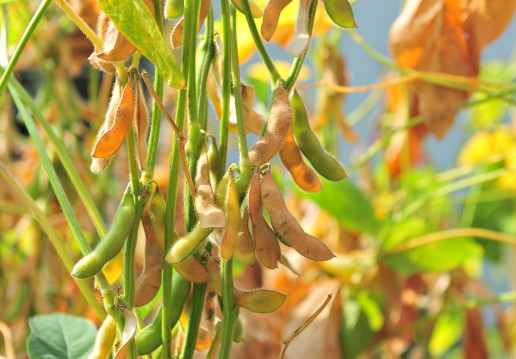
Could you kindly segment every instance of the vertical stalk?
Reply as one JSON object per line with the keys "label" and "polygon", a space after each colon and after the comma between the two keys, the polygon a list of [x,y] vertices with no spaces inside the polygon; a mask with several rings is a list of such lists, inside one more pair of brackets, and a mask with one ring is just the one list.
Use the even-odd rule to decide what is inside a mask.
{"label": "vertical stalk", "polygon": [[221,345],[219,359],[230,359],[231,349],[233,339],[233,333],[237,310],[234,299],[233,273],[232,269],[233,265],[233,259],[221,259],[222,292],[223,312]]}
{"label": "vertical stalk", "polygon": [[188,322],[186,330],[187,335],[182,349],[181,358],[184,359],[191,359],[194,354],[196,341],[204,304],[207,283],[194,283],[193,288],[192,295],[192,299],[190,313]]}
{"label": "vertical stalk", "polygon": [[231,90],[231,44],[230,29],[229,6],[228,0],[220,0],[220,4],[222,21],[223,53],[223,72],[222,95],[222,109],[219,140],[220,144],[219,151],[219,158],[218,179],[220,180],[223,176],[225,172],[227,151],[229,116],[229,110]]}
{"label": "vertical stalk", "polygon": [[[196,178],[196,171],[198,159],[204,142],[198,117],[197,108],[196,73],[196,60],[197,34],[200,5],[200,0],[186,1],[184,11],[185,11],[184,20],[185,31],[190,33],[190,41],[183,44],[184,47],[188,47],[189,56],[188,73],[186,81],[187,83],[187,98],[188,140],[186,147],[186,152],[188,161],[188,170],[192,178]],[[192,195],[188,186],[185,186],[184,206],[185,218],[185,226],[187,233],[191,230],[195,224],[196,218]]]}
{"label": "vertical stalk", "polygon": [[[145,172],[142,175],[142,179],[144,183],[153,178],[155,165],[157,158],[159,141],[159,137],[161,125],[161,118],[162,114],[160,109],[155,100],[153,102],[150,131],[148,147],[148,152]],[[155,19],[161,32],[163,32],[163,17],[161,9],[162,7],[161,0],[154,0]],[[163,94],[163,79],[155,69],[154,74],[155,74],[154,83],[154,89],[160,100],[162,100]]]}
{"label": "vertical stalk", "polygon": [[207,112],[208,106],[206,85],[210,67],[214,54],[213,34],[214,20],[213,8],[211,6],[206,19],[206,25],[205,36],[201,52],[202,56],[202,62],[197,77],[197,88],[199,96],[198,118],[201,129],[206,130],[207,128]]}

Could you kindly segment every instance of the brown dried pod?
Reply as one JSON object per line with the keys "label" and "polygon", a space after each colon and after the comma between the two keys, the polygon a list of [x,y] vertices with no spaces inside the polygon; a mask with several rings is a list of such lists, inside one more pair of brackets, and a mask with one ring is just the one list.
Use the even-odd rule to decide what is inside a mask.
{"label": "brown dried pod", "polygon": [[[135,98],[134,79],[130,75],[128,82],[121,91],[121,83],[117,80],[113,89],[112,96],[104,124],[99,131],[98,137],[94,146],[91,157],[98,158],[103,158],[111,156],[120,148],[131,125],[135,109]],[[116,109],[113,111],[113,106]]]}
{"label": "brown dried pod", "polygon": [[249,189],[248,198],[248,205],[252,226],[253,234],[257,256],[261,264],[270,269],[277,268],[279,260],[281,256],[281,252],[279,244],[275,234],[263,217],[263,212],[261,191],[260,178],[260,173],[258,169],[252,178]]}
{"label": "brown dried pod", "polygon": [[226,218],[224,212],[215,204],[214,195],[210,181],[209,162],[208,160],[206,144],[205,143],[198,161],[197,173],[195,187],[196,193],[194,203],[202,228],[224,228],[226,225]]}
{"label": "brown dried pod", "polygon": [[[172,31],[170,36],[170,40],[174,49],[179,47],[183,45],[184,17],[176,25]],[[204,21],[208,13],[210,6],[210,0],[201,0],[199,16],[198,31],[200,31],[202,27]]]}
{"label": "brown dried pod", "polygon": [[299,253],[307,258],[318,261],[324,261],[335,257],[332,251],[322,242],[318,239],[306,233],[295,218],[289,211],[286,206],[281,193],[270,172],[268,172],[262,177],[261,190],[261,197],[264,205],[271,217],[271,221],[279,235],[283,238]]}
{"label": "brown dried pod", "polygon": [[263,137],[256,142],[249,152],[249,159],[252,166],[261,165],[269,161],[279,150],[283,139],[287,133],[291,125],[293,117],[292,109],[289,100],[288,92],[281,83],[278,83],[275,97],[269,116],[266,133]]}
{"label": "brown dried pod", "polygon": [[267,41],[271,39],[275,32],[279,19],[279,17],[282,11],[292,0],[270,0],[267,4],[264,10],[263,17],[263,21],[261,27],[261,34],[263,38]]}

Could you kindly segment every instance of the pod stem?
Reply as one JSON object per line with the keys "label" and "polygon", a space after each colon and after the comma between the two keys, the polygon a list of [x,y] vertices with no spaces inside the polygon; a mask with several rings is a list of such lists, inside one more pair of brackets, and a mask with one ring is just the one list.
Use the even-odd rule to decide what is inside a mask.
{"label": "pod stem", "polygon": [[221,259],[222,294],[223,309],[222,330],[222,335],[219,359],[229,359],[231,354],[231,350],[233,339],[233,332],[238,309],[237,309],[234,298],[233,271],[233,259]]}
{"label": "pod stem", "polygon": [[252,36],[258,51],[263,61],[269,72],[272,82],[275,83],[282,78],[281,76],[276,68],[265,47],[259,34],[255,23],[252,14],[248,0],[241,0],[242,4],[247,23]]}
{"label": "pod stem", "polygon": [[204,305],[206,289],[207,283],[194,283],[193,288],[192,295],[192,299],[188,322],[186,330],[186,336],[181,355],[181,359],[190,359],[193,357],[195,350],[195,346],[198,334],[201,319]]}

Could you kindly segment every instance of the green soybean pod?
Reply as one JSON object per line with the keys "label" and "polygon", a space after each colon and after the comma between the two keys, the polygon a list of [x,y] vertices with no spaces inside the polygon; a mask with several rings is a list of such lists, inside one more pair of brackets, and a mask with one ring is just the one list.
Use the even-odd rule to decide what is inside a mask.
{"label": "green soybean pod", "polygon": [[190,1],[188,0],[168,0],[166,1],[165,10],[165,14],[167,18],[177,18],[184,14],[184,1]]}
{"label": "green soybean pod", "polygon": [[290,100],[294,112],[293,121],[293,133],[297,144],[303,154],[309,161],[318,173],[329,180],[334,181],[340,181],[348,176],[339,162],[325,150],[312,130],[309,123],[308,116],[305,106],[301,98],[297,92],[293,91]]}
{"label": "green soybean pod", "polygon": [[353,13],[352,8],[348,0],[325,0],[324,5],[327,13],[334,23],[342,27],[347,28],[356,28],[358,27],[355,21]]}
{"label": "green soybean pod", "polygon": [[[158,313],[153,322],[136,334],[135,339],[135,343],[137,355],[145,355],[150,353],[157,349],[162,343],[162,308],[160,308]],[[171,327],[173,328],[178,321],[187,298],[190,292],[190,282],[185,279],[175,271],[174,271],[172,279],[172,300]]]}
{"label": "green soybean pod", "polygon": [[71,274],[75,277],[80,279],[84,279],[92,277],[102,270],[103,266],[120,252],[128,235],[133,227],[133,223],[136,216],[136,212],[132,194],[125,194],[117,210],[111,227],[108,232],[101,240],[93,251],[81,259],[74,267]]}

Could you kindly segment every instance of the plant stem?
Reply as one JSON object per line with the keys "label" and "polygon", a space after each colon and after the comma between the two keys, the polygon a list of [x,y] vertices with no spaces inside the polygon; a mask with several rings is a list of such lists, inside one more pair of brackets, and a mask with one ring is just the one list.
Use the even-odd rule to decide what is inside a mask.
{"label": "plant stem", "polygon": [[237,308],[235,304],[234,296],[233,273],[232,266],[233,268],[233,259],[221,259],[222,294],[223,309],[222,330],[222,335],[219,359],[230,359],[231,349],[233,338],[233,333],[235,321],[237,314]]}
{"label": "plant stem", "polygon": [[[145,171],[142,174],[142,183],[145,183],[153,178],[154,174],[154,170],[157,158],[159,143],[159,138],[161,126],[161,118],[162,114],[157,102],[158,101],[153,100],[151,122],[148,146],[148,151]],[[163,32],[163,17],[161,9],[162,7],[161,0],[153,0],[154,8],[154,16],[157,24],[160,31]],[[159,74],[155,66],[154,75],[154,90],[160,100],[163,98],[163,78]]]}
{"label": "plant stem", "polygon": [[[188,46],[189,60],[187,65],[188,71],[186,82],[187,82],[187,108],[188,128],[189,132],[186,147],[186,153],[189,173],[191,178],[196,178],[197,164],[204,141],[199,122],[197,110],[196,71],[196,54],[197,34],[200,5],[200,0],[185,2],[184,13],[184,23],[185,29],[184,42],[184,46]],[[193,199],[194,193],[191,192],[188,186],[184,187],[184,200],[185,228],[187,232],[192,229],[196,221],[196,215],[193,203]]]}
{"label": "plant stem", "polygon": [[[40,4],[25,30],[20,41],[17,46],[13,55],[7,66],[0,79],[0,95],[2,94],[3,90],[6,85],[9,78],[17,62],[27,43],[42,17],[45,12],[52,1],[53,0],[43,0]],[[7,56],[7,53],[4,55]]]}
{"label": "plant stem", "polygon": [[238,46],[236,32],[237,32],[236,23],[236,10],[233,5],[231,8],[231,20],[232,18],[231,26],[232,45],[231,47],[233,78],[234,89],[235,109],[237,123],[240,160],[241,167],[250,168],[248,150],[243,111],[242,104],[242,93],[240,77],[240,72],[238,56]]}
{"label": "plant stem", "polygon": [[206,288],[206,283],[194,283],[193,288],[192,295],[191,310],[190,308],[189,318],[186,330],[186,337],[185,341],[183,345],[181,356],[182,359],[190,359],[193,357],[195,350],[195,346],[198,334],[200,322],[202,314],[204,304]]}
{"label": "plant stem", "polygon": [[106,234],[107,230],[101,215],[95,203],[79,175],[70,157],[69,152],[60,138],[56,134],[37,106],[32,98],[18,81],[15,77],[10,79],[9,86],[12,86],[22,101],[30,110],[55,148],[57,154],[74,187],[77,191],[99,235],[102,237]]}
{"label": "plant stem", "polygon": [[223,65],[222,100],[222,109],[219,142],[219,165],[217,173],[219,181],[225,173],[227,152],[229,118],[229,110],[231,91],[231,39],[230,28],[229,5],[229,0],[220,0],[221,15],[222,21],[223,53]]}
{"label": "plant stem", "polygon": [[[241,2],[244,10],[244,14],[246,18],[248,25],[250,31],[258,51],[261,57],[269,72],[271,80],[274,84],[281,79],[281,76],[277,70],[272,60],[266,50],[256,27],[251,11],[248,0],[242,0]],[[318,1],[313,1],[316,3]]]}
{"label": "plant stem", "polygon": [[[87,254],[92,250],[87,242],[83,232],[74,213],[57,175],[43,143],[38,133],[34,122],[23,103],[14,86],[9,83],[8,85],[12,98],[27,129],[33,141],[54,192],[75,239],[79,246],[83,255]],[[104,274],[100,271],[95,277],[103,294],[109,294],[112,290]],[[106,310],[110,311],[114,301],[107,302],[107,297],[104,297],[105,305]]]}
{"label": "plant stem", "polygon": [[214,16],[211,4],[205,23],[205,28],[204,41],[201,50],[202,61],[197,76],[197,83],[196,85],[199,96],[198,116],[200,125],[203,130],[207,130],[207,111],[208,107],[207,94],[207,80],[213,57],[214,57],[215,49],[213,41],[214,23]]}
{"label": "plant stem", "polygon": [[[15,193],[17,193],[25,204],[31,211],[34,217],[48,237],[59,257],[68,271],[71,272],[74,265],[73,260],[66,247],[62,239],[49,221],[48,217],[43,213],[32,198],[18,181],[15,179],[2,162],[0,162],[0,174]],[[104,321],[106,314],[102,307],[98,302],[94,294],[85,281],[74,278],[74,280],[88,302],[99,318]]]}

